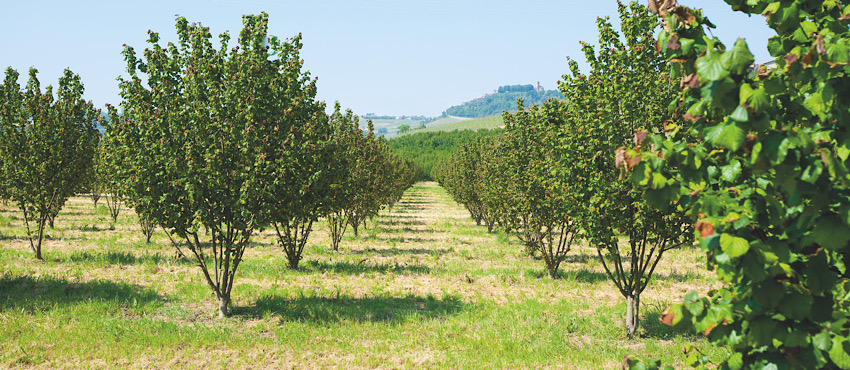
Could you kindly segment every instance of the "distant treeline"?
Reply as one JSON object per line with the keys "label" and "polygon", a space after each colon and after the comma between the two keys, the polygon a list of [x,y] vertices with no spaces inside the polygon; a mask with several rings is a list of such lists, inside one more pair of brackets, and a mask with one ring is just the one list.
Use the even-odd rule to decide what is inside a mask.
{"label": "distant treeline", "polygon": [[[512,112],[516,110],[517,103],[517,98],[522,98],[527,108],[533,104],[540,104],[551,98],[562,98],[561,94],[558,90],[534,91],[532,85],[501,86],[498,93],[485,96],[462,104],[458,106],[452,106],[446,110],[446,114],[453,116],[477,118],[500,114],[504,111]],[[531,86],[531,90],[521,90],[516,92],[513,90],[524,89]]]}
{"label": "distant treeline", "polygon": [[497,93],[521,92],[527,92],[534,91],[534,85],[530,84],[523,85],[507,85],[501,86],[497,89]]}
{"label": "distant treeline", "polygon": [[495,136],[502,133],[503,129],[488,130],[481,129],[476,131],[472,130],[465,130],[426,132],[408,135],[388,140],[388,145],[395,154],[403,158],[409,158],[424,171],[423,180],[433,180],[431,172],[433,166],[449,156],[463,144],[481,138]]}
{"label": "distant treeline", "polygon": [[368,113],[360,116],[361,119],[387,120],[405,120],[420,121],[432,119],[432,117],[420,116],[410,116],[404,115],[400,116],[382,115],[377,115],[373,113]]}

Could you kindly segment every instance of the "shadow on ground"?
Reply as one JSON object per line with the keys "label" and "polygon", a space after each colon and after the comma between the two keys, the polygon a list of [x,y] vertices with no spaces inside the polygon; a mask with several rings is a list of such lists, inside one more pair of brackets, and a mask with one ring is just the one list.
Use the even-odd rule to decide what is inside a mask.
{"label": "shadow on ground", "polygon": [[303,322],[325,323],[348,322],[371,322],[402,323],[412,319],[438,319],[461,311],[465,305],[458,297],[446,297],[442,298],[409,296],[401,298],[391,297],[367,297],[361,298],[339,297],[309,297],[287,298],[275,296],[266,296],[257,300],[255,307],[239,307],[234,309],[234,315],[261,317],[269,314],[280,316],[282,322],[292,321]]}
{"label": "shadow on ground", "polygon": [[365,249],[352,250],[348,253],[355,254],[375,254],[383,256],[395,256],[407,254],[443,255],[444,255],[452,251],[446,248],[435,248],[431,249],[427,248],[388,248],[384,249],[380,248],[363,248]]}
{"label": "shadow on ground", "polygon": [[67,256],[68,261],[81,263],[92,262],[106,263],[113,265],[130,265],[153,264],[172,263],[188,265],[192,265],[192,263],[184,259],[171,256],[164,255],[157,253],[150,255],[137,256],[126,252],[115,252],[112,251],[104,253],[74,252]]}
{"label": "shadow on ground", "polygon": [[164,299],[152,290],[134,285],[104,281],[91,281],[80,283],[49,277],[10,276],[5,275],[0,278],[0,312],[9,311],[21,311],[34,312],[45,311],[58,306],[87,301],[111,301],[117,304],[128,304],[137,306],[160,302]]}
{"label": "shadow on ground", "polygon": [[367,273],[386,273],[391,272],[399,274],[428,274],[432,272],[432,269],[426,266],[404,265],[384,263],[377,264],[369,262],[366,258],[357,262],[350,262],[346,261],[332,262],[318,261],[312,260],[304,262],[303,269],[319,272],[330,272],[340,274],[344,274],[357,275]]}

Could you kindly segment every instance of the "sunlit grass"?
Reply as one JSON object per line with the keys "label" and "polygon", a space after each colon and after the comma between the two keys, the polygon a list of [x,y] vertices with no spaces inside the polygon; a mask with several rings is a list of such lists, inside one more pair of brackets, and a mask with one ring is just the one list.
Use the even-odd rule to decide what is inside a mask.
{"label": "sunlit grass", "polygon": [[257,233],[238,270],[231,318],[217,320],[216,303],[197,266],[178,258],[163,231],[157,229],[151,244],[145,245],[133,211],[124,209],[115,223],[100,207],[95,211],[89,198],[75,197],[59,216],[44,245],[45,261],[36,261],[29,250],[19,213],[11,205],[0,207],[0,342],[0,367],[217,367],[240,368],[277,367],[511,367],[616,368],[626,354],[654,357],[682,366],[681,346],[690,343],[716,359],[725,350],[711,347],[698,334],[675,331],[657,322],[659,314],[670,304],[692,290],[703,291],[716,284],[699,249],[687,248],[666,254],[642,300],[641,339],[626,340],[622,320],[625,304],[599,264],[594,250],[580,243],[573,249],[557,280],[549,279],[542,261],[528,256],[515,238],[498,231],[488,235],[485,226],[478,226],[435,183],[419,183],[397,205],[371,220],[356,238],[349,229],[338,253],[331,250],[324,221],[316,223],[298,271],[290,270],[272,231]]}

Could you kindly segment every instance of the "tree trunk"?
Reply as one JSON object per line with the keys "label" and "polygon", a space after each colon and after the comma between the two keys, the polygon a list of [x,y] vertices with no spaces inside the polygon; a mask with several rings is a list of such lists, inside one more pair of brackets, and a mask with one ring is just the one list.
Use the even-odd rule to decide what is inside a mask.
{"label": "tree trunk", "polygon": [[289,268],[292,270],[297,270],[299,262],[300,262],[301,256],[297,256],[293,254],[294,255],[289,255],[288,262]]}
{"label": "tree trunk", "polygon": [[[34,251],[36,259],[43,261],[41,250],[44,232],[44,222],[43,220],[39,222],[37,240],[34,246]],[[32,239],[30,242],[32,247]]]}
{"label": "tree trunk", "polygon": [[358,226],[360,226],[356,223],[352,224],[352,225],[355,237],[356,236],[358,236]]}
{"label": "tree trunk", "polygon": [[626,325],[628,337],[632,340],[634,338],[638,328],[639,324],[639,310],[640,294],[633,294],[633,295],[626,297],[627,301]]}
{"label": "tree trunk", "polygon": [[226,318],[228,314],[228,307],[230,302],[230,298],[229,295],[222,295],[217,293],[217,297],[219,302],[219,318]]}

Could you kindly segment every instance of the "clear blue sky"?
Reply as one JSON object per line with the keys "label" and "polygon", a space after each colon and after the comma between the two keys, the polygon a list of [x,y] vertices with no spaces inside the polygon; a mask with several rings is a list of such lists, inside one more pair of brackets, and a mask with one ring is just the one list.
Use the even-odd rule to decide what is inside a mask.
{"label": "clear blue sky", "polygon": [[[318,79],[319,98],[331,105],[337,100],[357,113],[436,116],[448,107],[480,96],[506,84],[531,84],[539,81],[546,89],[554,89],[561,76],[568,71],[566,56],[583,62],[578,41],[596,42],[595,17],[609,15],[616,20],[616,1],[456,0],[323,0],[298,1],[250,0],[48,1],[7,1],[0,16],[0,67],[12,66],[24,76],[30,66],[37,68],[43,86],[55,83],[65,67],[81,75],[86,91],[85,97],[101,107],[106,103],[119,104],[117,78],[125,68],[121,53],[123,43],[140,50],[145,49],[148,29],[159,32],[164,42],[175,41],[174,22],[176,13],[210,27],[214,36],[226,30],[235,36],[241,28],[241,15],[266,11],[270,16],[270,33],[282,37],[303,33],[305,67]],[[767,61],[766,40],[771,35],[762,16],[752,17],[732,12],[723,1],[681,1],[687,5],[702,7],[718,28],[714,33],[729,45],[739,36],[747,39],[757,61]]]}

